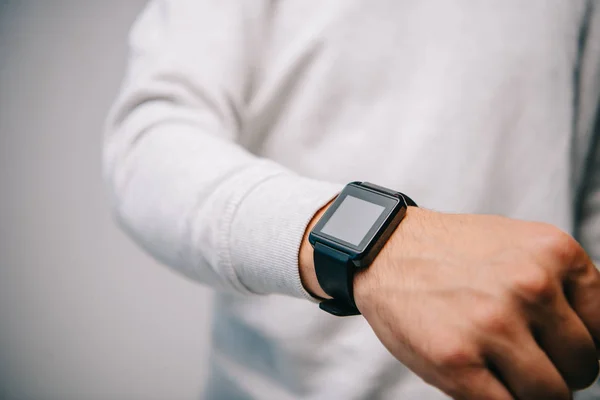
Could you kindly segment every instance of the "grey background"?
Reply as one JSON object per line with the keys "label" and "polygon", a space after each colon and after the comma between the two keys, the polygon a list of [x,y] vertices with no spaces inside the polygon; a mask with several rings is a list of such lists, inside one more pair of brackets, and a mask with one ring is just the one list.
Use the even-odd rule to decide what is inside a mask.
{"label": "grey background", "polygon": [[207,290],[182,278],[151,260],[115,227],[107,207],[101,175],[100,153],[102,124],[109,106],[117,91],[124,67],[127,30],[145,1],[0,0],[0,399],[103,399],[198,399],[205,367],[207,346],[206,328],[209,306]]}

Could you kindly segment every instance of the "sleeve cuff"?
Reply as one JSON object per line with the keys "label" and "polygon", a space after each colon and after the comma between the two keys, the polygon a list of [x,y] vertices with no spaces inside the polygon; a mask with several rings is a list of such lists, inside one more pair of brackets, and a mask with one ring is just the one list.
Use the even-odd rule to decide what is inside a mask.
{"label": "sleeve cuff", "polygon": [[260,294],[282,294],[316,301],[303,287],[300,279],[298,261],[299,249],[307,226],[316,212],[326,204],[341,191],[343,185],[314,180],[287,173],[283,173],[269,176],[253,187],[235,204],[230,216],[229,230],[223,237],[222,249],[225,259],[220,260],[229,266],[239,283],[250,292]]}

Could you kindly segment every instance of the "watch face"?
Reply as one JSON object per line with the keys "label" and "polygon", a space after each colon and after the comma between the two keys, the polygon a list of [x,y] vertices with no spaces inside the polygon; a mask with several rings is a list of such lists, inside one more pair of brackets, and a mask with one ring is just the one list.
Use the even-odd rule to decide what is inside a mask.
{"label": "watch face", "polygon": [[318,239],[345,251],[352,253],[356,256],[360,256],[379,235],[388,220],[392,218],[404,204],[401,200],[393,196],[371,190],[363,187],[350,184],[345,187],[338,197],[315,226],[311,233],[311,243]]}
{"label": "watch face", "polygon": [[349,243],[355,246],[359,246],[361,242],[372,227],[385,210],[385,207],[350,195],[347,195],[340,203],[336,210],[330,217],[321,229],[321,233],[323,233]]}

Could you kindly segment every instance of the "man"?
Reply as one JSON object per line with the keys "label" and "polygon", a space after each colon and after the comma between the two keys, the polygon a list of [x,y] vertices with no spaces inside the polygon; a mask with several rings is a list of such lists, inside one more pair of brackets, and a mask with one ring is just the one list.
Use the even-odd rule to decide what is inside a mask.
{"label": "man", "polygon": [[[600,89],[600,4],[594,1],[452,1],[343,0],[313,1],[166,0],[150,2],[132,30],[130,63],[124,86],[109,119],[105,150],[105,170],[118,220],[137,242],[162,262],[216,290],[210,376],[204,399],[444,399],[566,399],[595,380],[598,370],[596,341],[600,340],[600,278],[592,260],[600,259],[600,161],[595,125]],[[337,318],[319,309],[316,303],[331,313],[364,315]],[[348,236],[364,228],[353,240]]]}

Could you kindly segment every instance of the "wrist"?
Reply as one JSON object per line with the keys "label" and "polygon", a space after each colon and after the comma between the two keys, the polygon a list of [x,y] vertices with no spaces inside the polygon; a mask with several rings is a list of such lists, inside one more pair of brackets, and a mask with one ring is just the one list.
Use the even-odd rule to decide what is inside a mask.
{"label": "wrist", "polygon": [[[397,257],[377,257],[384,247],[387,253],[390,247],[388,243],[407,212],[408,205],[417,206],[407,195],[366,182],[350,182],[342,191],[338,197],[318,211],[313,217],[305,230],[298,257],[299,275],[304,289],[314,297],[327,300],[320,302],[320,308],[334,315],[347,316],[361,314],[355,303],[355,273],[367,270],[374,261],[382,258],[397,259]],[[359,282],[357,291],[361,299],[372,295],[373,279],[365,279],[367,291],[363,291]],[[373,276],[378,277],[379,273],[368,274],[364,277]],[[385,261],[382,268],[390,268]]]}
{"label": "wrist", "polygon": [[[386,271],[390,268],[408,268],[409,259],[413,256],[409,253],[413,250],[409,241],[419,232],[422,225],[422,221],[430,211],[420,208],[411,206],[407,208],[405,216],[402,223],[398,226],[372,263],[368,268],[357,270],[354,277],[353,285],[354,297],[357,308],[364,314],[374,294],[380,293],[381,282],[389,275]],[[398,261],[404,258],[405,262],[399,264]]]}
{"label": "wrist", "polygon": [[333,201],[333,200],[316,212],[309,223],[303,237],[299,252],[299,270],[301,281],[304,287],[312,296],[324,299],[332,298],[325,293],[319,284],[315,271],[314,262],[313,248],[308,239],[310,232]]}

